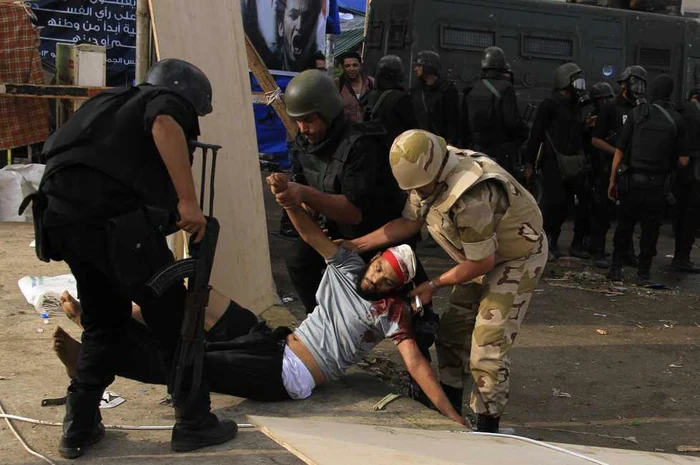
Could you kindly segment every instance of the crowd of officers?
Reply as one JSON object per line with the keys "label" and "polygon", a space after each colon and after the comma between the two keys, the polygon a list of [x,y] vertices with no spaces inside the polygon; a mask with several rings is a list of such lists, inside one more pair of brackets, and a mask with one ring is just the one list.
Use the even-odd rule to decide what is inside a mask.
{"label": "crowd of officers", "polygon": [[[454,83],[441,77],[440,55],[433,51],[421,51],[412,66],[418,83],[410,90],[403,85],[403,62],[396,55],[385,56],[377,63],[375,78],[364,75],[360,54],[349,53],[339,57],[344,73],[334,81],[343,99],[345,118],[350,123],[364,123],[363,127],[383,127],[386,133],[379,137],[387,148],[405,130],[419,128],[440,136],[450,145],[487,154],[527,187],[538,186],[551,260],[563,255],[558,243],[562,225],[573,209],[575,219],[573,239],[568,250],[568,255],[593,261],[597,267],[607,269],[611,280],[622,280],[622,266],[637,268],[637,279],[650,284],[650,271],[662,219],[668,211],[674,215],[675,252],[671,268],[684,272],[700,272],[689,257],[699,224],[700,198],[697,152],[700,141],[696,128],[700,121],[699,89],[693,89],[682,108],[674,108],[670,101],[674,83],[667,75],[650,84],[644,67],[631,65],[616,78],[620,88],[618,96],[608,82],[600,82],[587,89],[582,70],[573,62],[555,69],[553,94],[539,104],[531,129],[526,123],[518,106],[512,70],[502,49],[490,46],[483,53],[481,79],[465,89],[461,97]],[[614,219],[618,221],[613,243],[612,257],[606,246],[608,232]],[[632,238],[636,222],[642,227],[637,254]],[[307,307],[312,309],[313,293],[309,291],[300,293]],[[635,119],[625,124],[636,108]],[[622,157],[613,163],[618,148]]]}
{"label": "crowd of officers", "polygon": [[[622,280],[622,266],[637,267],[637,279],[644,285],[652,284],[650,272],[662,219],[671,197],[675,197],[676,251],[672,266],[681,271],[698,271],[689,258],[700,214],[700,184],[697,127],[700,122],[699,88],[691,93],[681,115],[670,102],[674,82],[664,74],[648,84],[647,72],[640,66],[630,66],[617,78],[622,92],[617,97],[609,83],[596,83],[588,94],[581,67],[569,62],[554,70],[552,95],[539,104],[531,129],[524,121],[518,107],[512,71],[501,48],[489,47],[483,53],[482,78],[465,91],[461,100],[455,84],[441,76],[440,56],[433,51],[419,52],[413,66],[418,85],[409,90],[404,87],[402,59],[387,55],[378,62],[373,79],[363,73],[360,55],[351,53],[340,58],[344,75],[334,80],[316,66],[295,76],[285,90],[286,111],[300,129],[292,145],[292,179],[281,206],[302,206],[322,224],[332,238],[344,241],[369,260],[379,247],[407,241],[414,248],[424,225],[434,240],[458,265],[430,280],[420,265],[411,295],[420,297],[426,308],[414,318],[414,329],[420,348],[429,359],[428,349],[435,341],[441,385],[457,411],[461,411],[465,377],[473,378],[471,406],[477,416],[477,430],[496,432],[507,401],[510,372],[509,353],[546,262],[562,255],[558,245],[561,228],[572,207],[575,211],[574,236],[568,254],[581,258],[593,258],[612,280]],[[325,262],[306,244],[298,239],[287,254],[287,269],[306,312],[313,312]],[[449,304],[439,319],[428,305],[439,288],[452,287]],[[606,236],[617,209],[617,223],[611,261],[606,253]],[[526,187],[538,176],[544,189],[539,205]],[[641,224],[639,254],[635,253],[632,238],[636,222]]]}

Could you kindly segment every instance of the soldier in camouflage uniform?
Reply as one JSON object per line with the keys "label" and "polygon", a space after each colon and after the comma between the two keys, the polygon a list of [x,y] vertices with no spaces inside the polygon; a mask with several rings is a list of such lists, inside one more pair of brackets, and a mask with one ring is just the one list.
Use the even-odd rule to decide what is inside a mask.
{"label": "soldier in camouflage uniform", "polygon": [[411,192],[402,217],[367,235],[350,242],[362,252],[380,248],[385,244],[396,243],[415,234],[425,224],[433,238],[458,264],[435,279],[419,286],[412,294],[419,296],[422,302],[429,302],[439,288],[452,286],[449,308],[443,314],[436,342],[441,383],[457,411],[462,409],[463,379],[469,366],[474,383],[470,406],[478,415],[477,430],[496,433],[508,398],[510,358],[509,354],[527,310],[533,292],[541,276],[547,260],[547,241],[542,226],[542,216],[534,198],[505,170],[485,155],[448,146],[442,138],[426,131],[410,130],[400,135],[392,146],[390,160],[393,173],[402,189]]}

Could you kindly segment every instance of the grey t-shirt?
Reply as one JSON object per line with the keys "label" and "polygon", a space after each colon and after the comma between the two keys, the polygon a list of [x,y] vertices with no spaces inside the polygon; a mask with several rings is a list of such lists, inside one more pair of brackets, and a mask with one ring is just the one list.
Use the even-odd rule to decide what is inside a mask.
{"label": "grey t-shirt", "polygon": [[406,339],[412,337],[411,328],[410,306],[399,297],[389,297],[373,303],[362,299],[356,291],[357,283],[365,269],[365,263],[359,255],[341,246],[337,254],[330,259],[316,295],[318,305],[295,332],[310,351],[328,381],[337,379],[352,365],[356,363],[377,344],[385,338],[390,338],[397,344]]}

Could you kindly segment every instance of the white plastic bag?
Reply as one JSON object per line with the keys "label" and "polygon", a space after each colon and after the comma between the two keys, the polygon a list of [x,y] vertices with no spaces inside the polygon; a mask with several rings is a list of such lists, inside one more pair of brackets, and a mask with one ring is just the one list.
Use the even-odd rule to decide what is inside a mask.
{"label": "white plastic bag", "polygon": [[18,281],[18,285],[23,295],[29,304],[34,306],[38,313],[42,313],[46,311],[58,310],[60,306],[60,295],[66,290],[73,296],[77,298],[77,285],[74,276],[70,274],[51,277],[39,277],[25,276]]}

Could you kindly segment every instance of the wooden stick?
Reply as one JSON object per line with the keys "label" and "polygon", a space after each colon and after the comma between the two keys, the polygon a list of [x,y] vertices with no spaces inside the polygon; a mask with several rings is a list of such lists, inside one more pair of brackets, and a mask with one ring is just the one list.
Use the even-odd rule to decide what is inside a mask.
{"label": "wooden stick", "polygon": [[[276,82],[266,66],[246,33],[245,39],[247,59],[249,67],[265,94],[272,95],[279,88]],[[295,122],[287,115],[285,105],[280,93],[280,97],[272,99],[271,105],[278,114],[284,125],[290,138],[294,138],[298,131]]]}
{"label": "wooden stick", "polygon": [[11,97],[35,98],[54,99],[84,100],[92,97],[106,90],[111,87],[86,86],[50,85],[20,84],[5,83],[0,85],[0,94]]}
{"label": "wooden stick", "polygon": [[158,35],[156,26],[153,4],[153,0],[148,0],[148,5],[149,15],[151,23],[151,27],[152,35],[154,42],[154,46],[156,57],[156,61],[160,60],[161,58]]}

